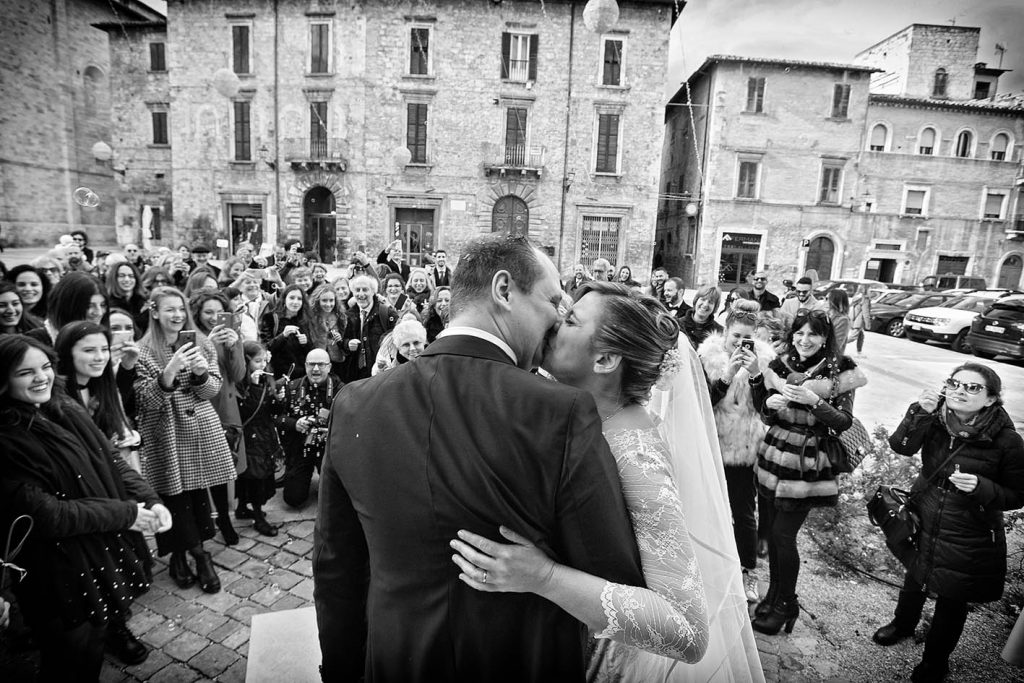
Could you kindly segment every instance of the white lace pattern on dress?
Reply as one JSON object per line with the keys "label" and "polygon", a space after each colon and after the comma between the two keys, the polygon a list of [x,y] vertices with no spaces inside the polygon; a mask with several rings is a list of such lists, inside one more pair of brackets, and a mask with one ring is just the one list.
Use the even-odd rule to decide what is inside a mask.
{"label": "white lace pattern on dress", "polygon": [[653,653],[689,662],[700,660],[707,646],[708,634],[707,606],[700,571],[693,551],[676,484],[671,475],[667,449],[656,428],[645,430],[622,430],[606,435],[618,467],[624,496],[632,521],[647,589],[607,582],[600,596],[608,622],[607,627],[595,637],[613,639]]}

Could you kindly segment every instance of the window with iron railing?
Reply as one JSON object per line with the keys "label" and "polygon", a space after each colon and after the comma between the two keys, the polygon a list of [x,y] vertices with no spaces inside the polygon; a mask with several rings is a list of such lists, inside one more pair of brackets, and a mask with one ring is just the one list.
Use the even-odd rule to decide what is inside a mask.
{"label": "window with iron railing", "polygon": [[504,157],[505,165],[519,167],[525,166],[527,155],[527,133],[528,109],[520,107],[509,107],[506,111],[506,127]]}
{"label": "window with iron railing", "polygon": [[580,241],[580,261],[584,263],[591,263],[600,258],[606,259],[613,264],[618,263],[618,253],[620,236],[621,218],[617,217],[583,215],[582,220],[582,225]]}
{"label": "window with iron railing", "polygon": [[328,151],[327,102],[310,102],[310,156],[315,159],[328,157]]}
{"label": "window with iron railing", "polygon": [[532,34],[506,33],[502,33],[502,45],[501,78],[509,81],[524,82],[537,80],[537,60],[539,41],[539,36]]}

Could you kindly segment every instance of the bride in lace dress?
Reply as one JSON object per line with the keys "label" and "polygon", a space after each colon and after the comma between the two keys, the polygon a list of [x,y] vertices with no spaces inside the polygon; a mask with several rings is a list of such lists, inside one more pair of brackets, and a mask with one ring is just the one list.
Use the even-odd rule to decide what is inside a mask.
{"label": "bride in lace dress", "polygon": [[452,544],[463,582],[480,591],[532,592],[549,599],[583,622],[595,633],[588,670],[589,681],[764,681],[752,633],[731,526],[723,472],[707,391],[698,360],[684,336],[680,342],[678,324],[656,300],[612,283],[587,282],[579,291],[543,364],[559,381],[590,390],[597,403],[606,436],[618,466],[625,500],[631,516],[647,587],[615,584],[555,562],[514,531],[503,527],[498,532],[511,543],[499,543],[462,530]]}

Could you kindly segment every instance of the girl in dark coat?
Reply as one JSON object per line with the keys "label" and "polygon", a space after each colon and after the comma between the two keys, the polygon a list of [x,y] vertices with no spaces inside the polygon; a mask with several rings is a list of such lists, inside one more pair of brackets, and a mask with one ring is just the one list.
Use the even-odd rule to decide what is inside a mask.
{"label": "girl in dark coat", "polygon": [[[907,571],[893,620],[872,636],[880,645],[891,645],[914,634],[927,594],[938,596],[921,663],[914,668],[911,681],[942,681],[948,672],[948,659],[958,641],[966,619],[968,602],[989,602],[1001,598],[1006,572],[1006,542],[1003,524],[1003,511],[1024,507],[1024,442],[1001,404],[1001,378],[989,367],[975,363],[965,363],[955,369],[940,392],[926,388],[888,441],[895,452],[909,456],[921,451],[922,469],[912,489],[922,525],[918,543],[919,553]],[[930,484],[926,480],[942,468]]]}
{"label": "girl in dark coat", "polygon": [[239,506],[235,516],[239,518],[253,518],[256,532],[269,536],[276,536],[279,530],[267,521],[262,506],[275,495],[275,460],[284,456],[274,420],[284,409],[278,398],[272,375],[265,371],[268,361],[267,351],[258,342],[246,341],[243,346],[248,369],[246,376],[240,384],[238,401],[248,461],[246,470],[239,475],[236,485]]}
{"label": "girl in dark coat", "polygon": [[17,562],[29,572],[13,587],[41,650],[40,681],[98,681],[106,640],[132,638],[123,622],[132,601],[149,587],[148,552],[140,531],[156,532],[170,528],[170,514],[149,485],[110,450],[106,437],[98,430],[83,408],[55,388],[55,357],[42,343],[21,335],[0,336],[0,442],[0,523],[5,530],[18,515],[31,515],[35,525]]}
{"label": "girl in dark coat", "polygon": [[273,374],[277,378],[285,376],[289,379],[302,377],[304,373],[304,360],[307,353],[312,348],[310,334],[312,325],[310,319],[308,302],[303,288],[297,284],[290,284],[282,291],[275,308],[263,314],[260,321],[260,340],[271,353]]}
{"label": "girl in dark coat", "polygon": [[141,275],[134,265],[126,261],[114,265],[107,271],[106,284],[107,303],[109,308],[120,308],[130,313],[136,328],[142,333],[147,329],[149,321],[146,290],[143,285]]}

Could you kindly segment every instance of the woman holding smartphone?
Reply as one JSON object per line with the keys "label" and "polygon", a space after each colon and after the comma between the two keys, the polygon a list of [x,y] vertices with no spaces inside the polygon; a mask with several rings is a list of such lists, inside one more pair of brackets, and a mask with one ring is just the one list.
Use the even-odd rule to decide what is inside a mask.
{"label": "woman holding smartphone", "polygon": [[309,335],[311,328],[308,303],[303,287],[298,284],[290,284],[282,291],[274,308],[263,314],[260,321],[260,342],[271,352],[271,368],[276,379],[286,375],[289,380],[303,376],[304,361],[306,354],[312,348]]}
{"label": "woman holding smartphone", "polygon": [[908,568],[892,621],[875,632],[873,641],[886,647],[913,635],[928,594],[937,595],[932,625],[927,635],[922,659],[912,672],[911,681],[942,681],[949,672],[948,658],[957,645],[966,620],[969,603],[993,602],[1002,596],[1006,572],[1006,544],[1002,512],[1024,507],[1024,442],[1002,404],[1000,375],[986,365],[969,362],[955,368],[940,390],[925,389],[888,440],[892,449],[902,455],[911,456],[920,451],[923,466],[912,488],[913,502],[921,518],[920,552]]}
{"label": "woman holding smartphone", "polygon": [[[141,341],[135,389],[138,406],[138,421],[143,440],[143,472],[173,515],[174,525],[170,532],[157,535],[158,555],[171,554],[169,574],[179,587],[186,588],[198,582],[204,592],[213,593],[220,591],[220,584],[209,552],[203,549],[203,541],[214,536],[207,489],[235,480],[236,472],[220,420],[211,403],[221,388],[222,380],[214,346],[206,337],[197,335],[183,294],[174,288],[162,287],[153,291],[150,298],[151,321],[148,332]],[[188,564],[188,554],[195,560],[196,572]]]}

